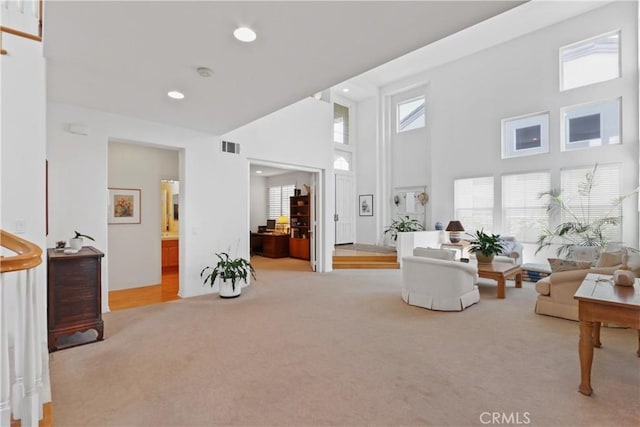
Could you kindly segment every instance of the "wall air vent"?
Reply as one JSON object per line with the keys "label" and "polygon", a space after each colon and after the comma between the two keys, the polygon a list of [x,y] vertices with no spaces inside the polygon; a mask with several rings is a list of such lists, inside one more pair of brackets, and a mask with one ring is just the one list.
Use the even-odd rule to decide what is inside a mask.
{"label": "wall air vent", "polygon": [[239,154],[240,152],[240,144],[227,141],[222,140],[222,150],[223,152]]}

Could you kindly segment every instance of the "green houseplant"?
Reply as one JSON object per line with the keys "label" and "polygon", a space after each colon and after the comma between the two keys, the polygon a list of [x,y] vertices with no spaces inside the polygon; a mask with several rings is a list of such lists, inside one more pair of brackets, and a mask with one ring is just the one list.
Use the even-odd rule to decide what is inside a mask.
{"label": "green houseplant", "polygon": [[83,238],[86,238],[90,240],[95,241],[95,239],[89,235],[83,234],[77,231],[74,231],[75,235],[73,238],[71,238],[69,242],[71,249],[77,251],[81,249],[83,245]]}
{"label": "green houseplant", "polygon": [[408,215],[403,217],[399,217],[392,221],[391,225],[384,230],[384,234],[389,234],[394,242],[397,240],[397,236],[399,232],[403,232],[422,231],[426,228],[416,219],[410,219]]}
{"label": "green houseplant", "polygon": [[537,241],[538,248],[536,254],[543,249],[552,245],[558,244],[557,255],[570,255],[572,246],[593,246],[603,248],[612,242],[607,235],[610,228],[619,225],[621,221],[621,206],[624,200],[633,194],[638,192],[638,188],[622,196],[613,199],[606,212],[602,213],[601,207],[593,207],[591,201],[594,188],[598,185],[597,176],[598,164],[586,173],[584,179],[578,186],[578,199],[569,201],[563,197],[563,190],[555,189],[539,194],[540,198],[548,198],[547,211],[551,216],[558,216],[564,220],[553,229],[544,229]]}
{"label": "green houseplant", "polygon": [[232,259],[227,252],[215,253],[218,261],[214,267],[208,266],[201,271],[200,276],[203,280],[203,285],[209,283],[212,288],[219,277],[219,293],[221,298],[232,298],[241,295],[241,286],[240,281],[247,283],[247,279],[250,275],[256,280],[255,271],[250,262],[245,259],[240,257]]}
{"label": "green houseplant", "polygon": [[472,235],[473,239],[470,243],[469,251],[476,254],[476,257],[479,263],[491,263],[494,257],[500,253],[505,248],[499,235],[485,233],[483,229],[477,231]]}

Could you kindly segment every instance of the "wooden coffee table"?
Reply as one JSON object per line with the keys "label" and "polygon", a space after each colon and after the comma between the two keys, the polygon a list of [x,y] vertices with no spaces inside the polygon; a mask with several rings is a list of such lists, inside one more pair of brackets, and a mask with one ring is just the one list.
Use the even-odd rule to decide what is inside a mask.
{"label": "wooden coffee table", "polygon": [[522,270],[521,265],[503,262],[494,262],[492,263],[478,263],[478,273],[479,277],[495,280],[497,281],[497,298],[505,299],[506,293],[505,289],[506,285],[506,280],[513,278],[515,279],[516,288],[522,288]]}

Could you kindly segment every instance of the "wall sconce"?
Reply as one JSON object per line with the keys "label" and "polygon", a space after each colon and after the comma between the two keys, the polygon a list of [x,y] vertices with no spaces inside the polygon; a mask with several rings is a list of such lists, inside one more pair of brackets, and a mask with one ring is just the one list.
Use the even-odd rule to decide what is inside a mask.
{"label": "wall sconce", "polygon": [[460,232],[464,231],[464,229],[460,221],[454,220],[455,221],[450,221],[446,229],[449,233],[449,238],[451,242],[452,243],[456,243],[460,242]]}

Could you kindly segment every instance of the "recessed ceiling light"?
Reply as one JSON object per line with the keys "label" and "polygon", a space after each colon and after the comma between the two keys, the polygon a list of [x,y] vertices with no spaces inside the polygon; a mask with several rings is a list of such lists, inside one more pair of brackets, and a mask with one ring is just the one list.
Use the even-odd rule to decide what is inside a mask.
{"label": "recessed ceiling light", "polygon": [[342,91],[346,93],[347,91],[348,93],[350,89],[348,88],[343,88],[343,90]]}
{"label": "recessed ceiling light", "polygon": [[257,169],[256,174],[261,174],[264,172],[262,170],[258,170]]}
{"label": "recessed ceiling light", "polygon": [[247,27],[239,27],[233,33],[236,39],[237,39],[244,42],[253,42],[256,38],[257,37],[255,32],[251,29]]}
{"label": "recessed ceiling light", "polygon": [[175,99],[182,99],[186,96],[181,92],[177,91],[173,90],[175,91],[169,91],[167,94],[170,98]]}

